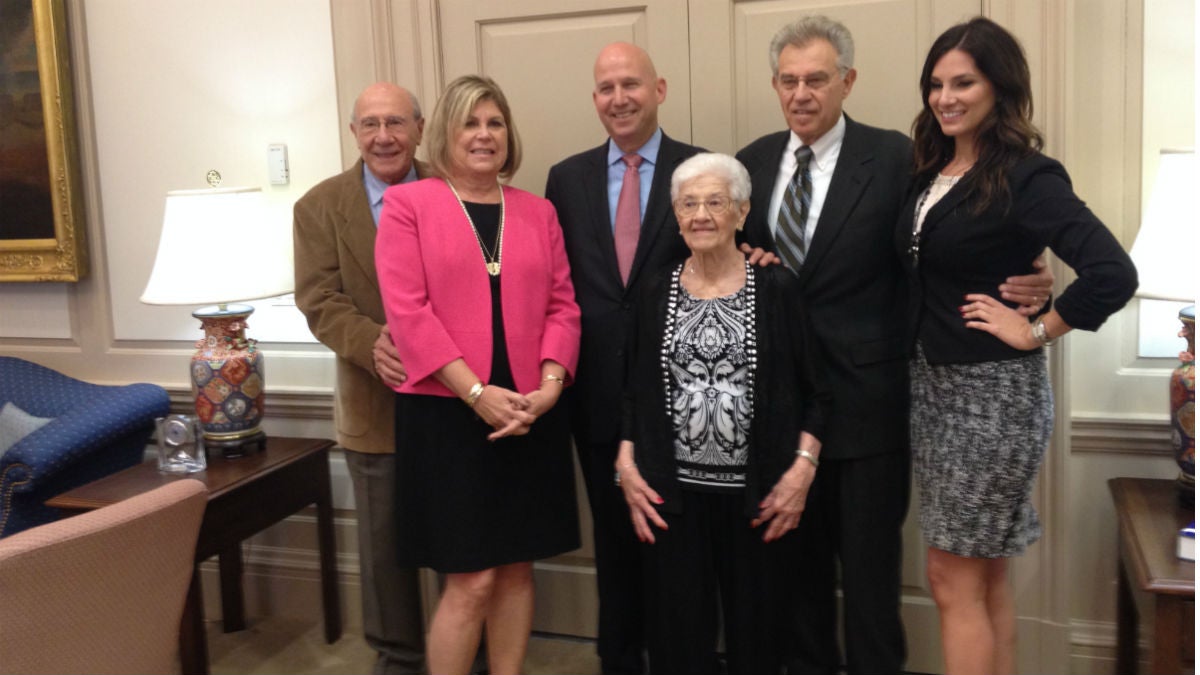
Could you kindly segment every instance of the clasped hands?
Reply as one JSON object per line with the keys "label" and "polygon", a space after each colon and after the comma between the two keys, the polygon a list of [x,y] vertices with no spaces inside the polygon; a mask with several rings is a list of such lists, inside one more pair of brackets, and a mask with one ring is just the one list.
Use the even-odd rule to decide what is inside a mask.
{"label": "clasped hands", "polygon": [[[495,385],[485,385],[473,408],[478,416],[495,430],[487,438],[492,441],[508,436],[518,436],[527,434],[535,421],[554,406],[558,398],[558,393],[551,393],[545,387],[523,395],[511,390]],[[554,388],[561,389],[561,385],[551,383]]]}

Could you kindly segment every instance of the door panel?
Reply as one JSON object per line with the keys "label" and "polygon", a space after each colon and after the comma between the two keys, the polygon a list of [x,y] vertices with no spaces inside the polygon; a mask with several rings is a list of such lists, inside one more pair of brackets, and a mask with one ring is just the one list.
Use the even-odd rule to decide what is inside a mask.
{"label": "door panel", "polygon": [[[803,14],[823,14],[846,24],[855,39],[855,66],[858,78],[843,108],[850,117],[867,124],[907,132],[921,105],[917,79],[929,45],[944,28],[982,11],[980,0],[883,0],[873,1],[751,0],[729,3],[695,0],[691,3],[693,124],[698,143],[719,151],[734,152],[759,136],[785,128],[778,100],[770,83],[769,42],[781,26]],[[905,554],[902,565],[902,615],[908,639],[908,671],[942,672],[938,616],[925,581],[924,548],[918,525],[918,495],[914,483],[909,517],[904,527]]]}
{"label": "door panel", "polygon": [[563,158],[601,143],[606,138],[591,101],[594,59],[603,46],[614,41],[627,41],[645,47],[653,56],[659,74],[668,80],[668,103],[659,108],[660,122],[670,133],[685,139],[690,138],[687,15],[686,0],[660,0],[640,6],[606,0],[523,0],[500,3],[483,0],[454,0],[439,3],[445,83],[460,75],[478,72],[492,77],[505,89],[525,150],[522,167],[512,184],[541,195],[549,167]]}
{"label": "door panel", "polygon": [[[870,125],[907,131],[920,106],[917,78],[926,52],[936,34],[960,19],[980,13],[980,0],[886,0],[858,2],[751,0],[731,4],[692,0],[693,123],[699,142],[713,149],[731,153],[759,136],[782,128],[780,105],[770,84],[771,76],[768,53],[771,38],[782,25],[803,14],[824,14],[845,23],[855,38],[857,81],[845,105],[846,112],[856,120]],[[728,45],[728,49],[713,49],[712,45]]]}
{"label": "door panel", "polygon": [[[502,3],[479,0],[451,0],[438,3],[443,78],[438,90],[455,77],[469,73],[483,73],[498,81],[508,98],[524,151],[522,166],[512,184],[541,195],[550,166],[571,155],[600,144],[606,137],[592,103],[593,65],[600,48],[617,40],[641,45],[652,54],[659,74],[668,80],[668,102],[659,108],[660,122],[673,136],[691,138],[687,18],[686,0],[659,0],[640,6],[608,0],[512,0]],[[579,550],[535,565],[538,594],[534,630],[587,637],[596,637],[597,606],[590,515],[582,482],[577,470],[576,480],[584,544]]]}
{"label": "door panel", "polygon": [[[907,132],[920,106],[917,79],[927,48],[939,31],[982,10],[982,0],[743,0],[659,0],[640,6],[602,0],[517,0],[501,3],[478,0],[444,0],[436,4],[439,92],[446,82],[463,73],[480,72],[497,79],[508,95],[525,149],[524,165],[512,183],[541,195],[548,168],[562,158],[599,144],[605,137],[591,102],[592,66],[597,52],[607,43],[620,39],[646,47],[668,85],[667,102],[659,109],[661,126],[673,137],[723,152],[733,152],[760,135],[783,128],[778,101],[770,85],[768,45],[777,28],[802,13],[822,13],[844,22],[855,36],[858,79],[844,108],[860,122]],[[580,550],[537,565],[538,603],[535,630],[594,637],[596,613],[591,541]],[[924,549],[917,524],[916,490],[906,527],[902,610],[909,641],[908,671],[941,672],[937,614],[924,581]],[[580,483],[579,493],[586,538],[591,540],[585,496]]]}

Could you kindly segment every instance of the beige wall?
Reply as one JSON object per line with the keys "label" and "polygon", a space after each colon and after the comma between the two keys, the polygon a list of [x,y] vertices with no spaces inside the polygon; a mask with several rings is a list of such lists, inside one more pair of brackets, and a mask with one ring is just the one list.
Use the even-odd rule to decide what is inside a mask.
{"label": "beige wall", "polygon": [[[353,152],[340,128],[353,93],[375,78],[395,78],[415,88],[431,111],[444,66],[432,38],[396,39],[397,35],[429,36],[446,17],[435,0],[256,0],[88,2],[69,1],[76,66],[92,275],[80,284],[0,284],[0,353],[20,355],[95,381],[151,380],[169,386],[178,405],[186,405],[186,359],[198,331],[186,308],[146,307],[137,302],[152,263],[166,190],[200,187],[204,171],[217,167],[230,185],[261,185],[283,216],[307,187],[340,169]],[[1144,125],[1148,143],[1193,143],[1181,136],[1195,113],[1140,102],[1143,87],[1155,97],[1183,78],[1194,81],[1191,1],[1151,0],[1156,12],[1146,22],[1147,44],[1174,46],[1163,58],[1147,57],[1143,74],[1141,0],[1014,0],[983,3],[995,17],[1021,33],[1034,63],[1040,113],[1052,153],[1065,161],[1081,194],[1128,246],[1137,232],[1142,170]],[[1046,560],[1068,587],[1065,612],[1023,605],[1031,625],[1045,624],[1068,636],[1071,668],[1075,673],[1112,671],[1115,526],[1104,480],[1117,475],[1173,476],[1173,463],[1163,452],[1166,361],[1135,358],[1134,310],[1126,310],[1096,335],[1071,335],[1061,349],[1066,384],[1059,387],[1059,404],[1069,421],[1045,478],[1043,511],[1058,525],[1029,555]],[[272,433],[330,436],[331,358],[319,345],[264,343],[271,376],[267,428]],[[266,175],[266,145],[287,142],[293,175],[289,187],[269,187]],[[249,558],[252,573],[270,568],[290,539],[276,532],[262,548],[272,554]],[[600,140],[599,127],[589,118],[591,131],[569,149],[573,152]],[[684,139],[723,148],[739,136],[731,131],[726,137]],[[710,129],[711,120],[691,110],[692,123],[671,128]],[[348,505],[344,468],[336,464],[339,503]],[[671,90],[673,114],[683,114],[682,86]],[[356,573],[352,551],[344,546],[344,574]],[[712,12],[712,0],[693,0],[697,10]],[[197,255],[197,274],[202,278],[203,256]],[[1018,588],[1028,580],[1017,571]]]}

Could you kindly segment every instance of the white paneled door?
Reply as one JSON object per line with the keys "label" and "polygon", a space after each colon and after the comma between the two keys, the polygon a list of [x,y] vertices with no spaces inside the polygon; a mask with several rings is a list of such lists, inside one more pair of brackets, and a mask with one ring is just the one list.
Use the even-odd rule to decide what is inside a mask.
{"label": "white paneled door", "polygon": [[[645,0],[641,4],[604,0],[393,0],[374,3],[375,8],[386,7],[394,44],[383,47],[398,55],[394,73],[423,73],[433,78],[420,86],[428,109],[446,82],[465,73],[483,73],[496,79],[508,95],[527,154],[513,184],[541,195],[549,167],[569,155],[600,144],[605,138],[591,102],[593,58],[605,44],[622,39],[646,47],[668,85],[667,101],[660,109],[660,123],[671,136],[719,151],[732,152],[761,135],[784,127],[770,80],[767,44],[779,26],[804,13],[822,13],[846,23],[856,38],[857,82],[845,106],[847,113],[864,123],[907,131],[920,106],[917,77],[926,51],[941,29],[983,11],[983,0]],[[539,564],[536,630],[570,635],[595,636],[596,605],[591,545],[587,541],[579,551]],[[924,583],[924,549],[916,524],[916,494],[905,533],[903,610],[909,643],[908,671],[942,672],[937,617]],[[585,541],[591,537],[582,485],[579,491]],[[418,50],[424,63],[400,63]],[[400,48],[407,41],[420,49]]]}

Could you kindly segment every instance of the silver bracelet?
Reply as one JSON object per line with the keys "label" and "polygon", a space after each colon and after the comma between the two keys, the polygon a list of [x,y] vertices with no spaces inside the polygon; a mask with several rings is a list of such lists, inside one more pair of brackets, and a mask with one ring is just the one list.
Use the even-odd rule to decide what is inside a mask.
{"label": "silver bracelet", "polygon": [[819,461],[817,456],[805,449],[797,449],[796,454],[797,456],[802,457],[811,463],[815,469],[819,467]]}

